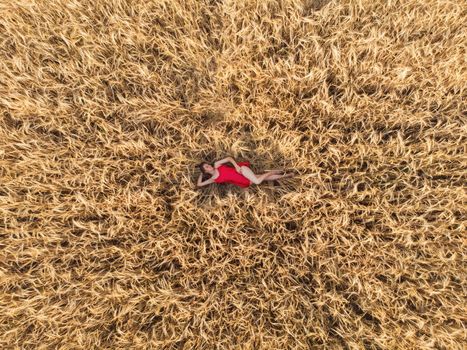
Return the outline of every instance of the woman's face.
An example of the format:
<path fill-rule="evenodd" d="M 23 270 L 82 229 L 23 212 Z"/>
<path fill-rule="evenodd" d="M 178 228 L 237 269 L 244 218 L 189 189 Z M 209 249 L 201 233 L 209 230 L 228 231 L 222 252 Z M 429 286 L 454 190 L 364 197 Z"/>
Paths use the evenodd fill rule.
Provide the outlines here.
<path fill-rule="evenodd" d="M 208 172 L 210 172 L 214 170 L 214 169 L 211 165 L 207 164 L 204 164 L 203 166 L 205 171 Z"/>

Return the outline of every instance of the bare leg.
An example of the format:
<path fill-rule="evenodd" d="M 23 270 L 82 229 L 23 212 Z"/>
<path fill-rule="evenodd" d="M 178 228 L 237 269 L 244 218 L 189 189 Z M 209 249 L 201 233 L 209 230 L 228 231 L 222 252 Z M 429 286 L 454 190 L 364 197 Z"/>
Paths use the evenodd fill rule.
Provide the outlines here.
<path fill-rule="evenodd" d="M 279 180 L 277 179 L 293 177 L 295 175 L 293 174 L 289 174 L 279 175 L 271 174 L 264 180 L 268 181 Z"/>
<path fill-rule="evenodd" d="M 280 169 L 266 169 L 263 171 L 270 172 L 274 172 L 272 171 L 277 172 L 283 172 L 286 170 Z"/>
<path fill-rule="evenodd" d="M 268 173 L 259 174 L 261 175 L 256 175 L 259 180 L 259 183 L 256 184 L 259 184 L 264 181 L 269 179 L 268 178 L 268 177 L 273 176 L 277 175 L 276 174 L 276 172 L 266 172 Z"/>
<path fill-rule="evenodd" d="M 253 172 L 249 167 L 245 166 L 241 166 L 240 169 L 241 169 L 241 173 L 252 182 L 256 184 L 259 184 L 264 181 L 267 177 L 277 173 L 277 171 L 269 172 L 262 174 L 257 175 L 253 173 Z"/>

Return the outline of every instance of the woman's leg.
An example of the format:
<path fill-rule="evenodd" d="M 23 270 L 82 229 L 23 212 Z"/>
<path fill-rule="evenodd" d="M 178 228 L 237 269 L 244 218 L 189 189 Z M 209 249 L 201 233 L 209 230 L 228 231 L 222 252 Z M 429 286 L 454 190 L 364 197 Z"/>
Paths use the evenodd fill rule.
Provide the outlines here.
<path fill-rule="evenodd" d="M 265 169 L 264 171 L 268 172 L 273 171 L 279 172 L 283 172 L 286 170 L 280 169 Z"/>
<path fill-rule="evenodd" d="M 285 174 L 281 175 L 271 174 L 268 176 L 267 176 L 265 180 L 268 181 L 277 180 L 283 178 L 287 178 L 292 177 L 295 175 L 293 174 Z"/>
<path fill-rule="evenodd" d="M 257 175 L 255 175 L 251 169 L 249 167 L 245 166 L 242 166 L 240 167 L 241 171 L 242 175 L 243 175 L 251 181 L 256 184 L 259 184 L 266 179 L 266 177 L 276 173 L 278 172 L 268 172 L 263 174 Z"/>

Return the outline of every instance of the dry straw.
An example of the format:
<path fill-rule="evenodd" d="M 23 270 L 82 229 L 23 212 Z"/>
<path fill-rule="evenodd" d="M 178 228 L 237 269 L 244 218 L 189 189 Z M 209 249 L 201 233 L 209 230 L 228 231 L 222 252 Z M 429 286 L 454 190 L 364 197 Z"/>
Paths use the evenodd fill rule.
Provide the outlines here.
<path fill-rule="evenodd" d="M 125 1 L 6 0 L 0 2 L 0 349 L 462 349 L 466 340 L 465 258 L 466 190 L 466 10 L 463 1 L 440 0 L 244 1 Z M 197 189 L 195 164 L 227 156 L 250 161 L 255 171 L 287 167 L 297 169 L 300 175 L 277 186 L 264 184 L 245 190 L 224 184 Z"/>

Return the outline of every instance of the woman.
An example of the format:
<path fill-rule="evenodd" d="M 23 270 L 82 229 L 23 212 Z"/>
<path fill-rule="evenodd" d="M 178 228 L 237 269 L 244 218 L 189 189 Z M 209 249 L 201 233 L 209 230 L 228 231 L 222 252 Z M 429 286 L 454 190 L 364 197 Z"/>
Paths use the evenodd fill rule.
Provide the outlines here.
<path fill-rule="evenodd" d="M 201 170 L 197 183 L 198 188 L 212 183 L 222 183 L 227 182 L 245 188 L 251 185 L 252 183 L 259 184 L 265 180 L 270 181 L 295 176 L 292 174 L 277 175 L 284 171 L 278 170 L 272 170 L 260 175 L 255 175 L 250 168 L 250 162 L 236 162 L 232 157 L 228 157 L 215 162 L 213 166 L 207 162 L 202 162 L 196 166 Z M 210 178 L 204 181 L 202 179 L 204 174 L 211 174 Z M 224 164 L 230 162 L 235 167 L 231 167 Z"/>

